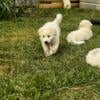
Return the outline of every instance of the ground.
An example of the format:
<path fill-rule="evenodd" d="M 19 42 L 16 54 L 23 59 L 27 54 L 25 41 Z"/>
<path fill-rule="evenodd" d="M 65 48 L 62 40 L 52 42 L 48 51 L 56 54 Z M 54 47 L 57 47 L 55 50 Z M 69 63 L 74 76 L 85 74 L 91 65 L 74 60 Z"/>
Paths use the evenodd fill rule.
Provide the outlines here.
<path fill-rule="evenodd" d="M 100 17 L 100 12 L 96 11 L 77 9 L 65 10 L 67 9 L 51 9 L 41 10 L 36 9 L 35 8 L 33 17 L 20 17 L 16 19 L 6 20 L 1 20 L 0 23 L 0 99 L 3 100 L 100 100 L 100 69 L 91 66 L 85 63 L 85 56 L 88 52 L 90 50 L 94 48 L 100 47 L 100 26 L 93 26 L 94 37 L 90 39 L 87 43 L 80 46 L 72 45 L 68 43 L 67 42 L 65 38 L 70 31 L 77 29 L 79 22 L 83 19 L 92 19 L 90 18 L 99 19 Z M 57 13 L 62 13 L 63 15 L 63 20 L 61 24 L 61 29 L 62 29 L 60 42 L 60 46 L 58 52 L 54 55 L 50 57 L 45 58 L 40 42 L 39 37 L 37 32 L 39 27 L 40 27 L 46 22 L 54 19 Z"/>

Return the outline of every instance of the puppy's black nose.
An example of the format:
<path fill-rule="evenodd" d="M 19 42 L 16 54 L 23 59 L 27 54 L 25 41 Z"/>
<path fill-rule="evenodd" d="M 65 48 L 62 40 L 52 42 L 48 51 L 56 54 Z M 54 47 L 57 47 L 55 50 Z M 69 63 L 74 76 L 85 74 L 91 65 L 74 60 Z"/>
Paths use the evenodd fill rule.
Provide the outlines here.
<path fill-rule="evenodd" d="M 45 40 L 45 44 L 48 44 L 47 40 L 46 42 Z"/>

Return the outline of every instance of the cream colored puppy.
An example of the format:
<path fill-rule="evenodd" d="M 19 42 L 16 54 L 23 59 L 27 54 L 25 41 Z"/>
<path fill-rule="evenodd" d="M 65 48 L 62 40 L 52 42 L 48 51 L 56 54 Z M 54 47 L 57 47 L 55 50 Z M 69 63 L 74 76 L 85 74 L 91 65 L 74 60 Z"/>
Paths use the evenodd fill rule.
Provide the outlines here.
<path fill-rule="evenodd" d="M 59 46 L 59 42 L 60 32 L 61 31 L 59 25 L 61 23 L 62 19 L 62 14 L 57 14 L 55 19 L 53 21 L 49 22 L 48 22 L 42 26 L 39 30 L 39 34 L 42 46 L 46 57 L 51 55 L 57 52 Z"/>
<path fill-rule="evenodd" d="M 71 7 L 71 1 L 69 0 L 63 0 L 64 8 L 70 9 Z"/>
<path fill-rule="evenodd" d="M 69 34 L 66 39 L 67 39 L 67 41 L 73 44 L 78 44 L 79 45 L 85 43 L 85 39 L 86 40 L 90 39 L 93 35 L 93 33 L 91 29 L 92 27 L 92 23 L 90 21 L 86 20 L 82 20 L 79 25 L 79 29 L 71 32 L 70 34 L 69 32 Z"/>
<path fill-rule="evenodd" d="M 94 49 L 90 51 L 89 52 L 86 57 L 86 63 L 90 64 L 90 65 L 99 67 L 100 69 L 100 48 L 95 48 L 97 49 Z"/>

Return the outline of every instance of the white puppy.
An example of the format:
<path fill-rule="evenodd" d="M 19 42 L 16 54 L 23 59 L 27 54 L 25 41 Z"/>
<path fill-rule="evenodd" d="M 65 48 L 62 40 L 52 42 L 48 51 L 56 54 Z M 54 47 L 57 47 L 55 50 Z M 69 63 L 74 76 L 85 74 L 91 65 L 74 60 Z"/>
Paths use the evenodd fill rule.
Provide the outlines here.
<path fill-rule="evenodd" d="M 95 48 L 97 49 L 94 49 L 90 51 L 89 52 L 86 57 L 86 62 L 91 65 L 94 66 L 96 66 L 100 68 L 100 48 Z"/>
<path fill-rule="evenodd" d="M 71 32 L 67 37 L 67 39 L 66 37 L 67 41 L 73 44 L 82 44 L 86 42 L 84 41 L 90 39 L 93 35 L 93 33 L 91 29 L 92 27 L 92 23 L 90 21 L 86 20 L 82 20 L 79 25 L 79 29 Z"/>
<path fill-rule="evenodd" d="M 59 24 L 61 23 L 62 19 L 62 14 L 57 14 L 56 18 L 52 21 L 50 22 L 48 22 L 39 29 L 39 34 L 42 46 L 44 50 L 45 55 L 46 57 L 51 55 L 55 53 L 56 53 L 57 49 L 58 51 L 59 44 L 60 30 Z"/>
<path fill-rule="evenodd" d="M 71 7 L 71 1 L 69 0 L 63 0 L 64 8 L 70 9 Z"/>

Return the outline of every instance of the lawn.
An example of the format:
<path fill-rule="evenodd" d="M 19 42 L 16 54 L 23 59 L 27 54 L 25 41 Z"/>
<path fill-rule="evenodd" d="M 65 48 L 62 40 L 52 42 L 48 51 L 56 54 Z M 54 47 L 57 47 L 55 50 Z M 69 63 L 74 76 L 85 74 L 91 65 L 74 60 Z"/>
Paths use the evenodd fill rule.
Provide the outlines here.
<path fill-rule="evenodd" d="M 93 18 L 96 19 L 100 19 L 100 12 L 96 11 L 89 10 L 75 9 L 69 10 L 69 11 L 65 9 L 53 9 L 39 10 L 35 9 L 33 17 L 20 17 L 15 19 L 7 20 L 0 20 L 0 100 L 100 100 L 100 69 L 91 66 L 85 63 L 85 56 L 88 52 L 90 50 L 94 48 L 100 47 L 100 26 L 93 26 L 94 37 L 90 39 L 87 43 L 79 46 L 69 44 L 65 39 L 68 33 L 73 30 L 77 29 L 79 22 L 83 19 L 89 19 Z M 43 50 L 40 43 L 39 37 L 37 31 L 39 27 L 40 27 L 46 22 L 54 19 L 57 13 L 62 13 L 63 15 L 63 20 L 61 24 L 61 29 L 62 29 L 60 42 L 60 46 L 58 52 L 54 55 L 46 58 L 44 55 Z"/>

